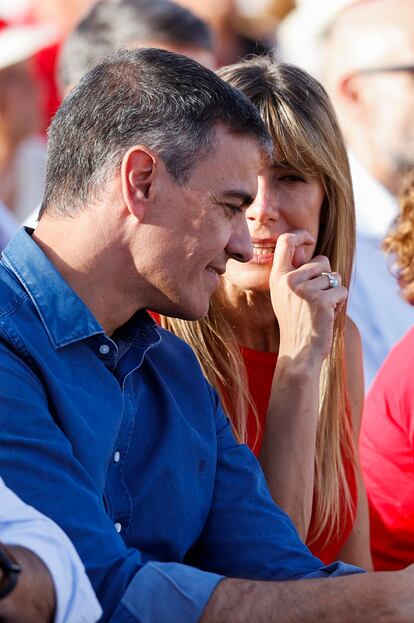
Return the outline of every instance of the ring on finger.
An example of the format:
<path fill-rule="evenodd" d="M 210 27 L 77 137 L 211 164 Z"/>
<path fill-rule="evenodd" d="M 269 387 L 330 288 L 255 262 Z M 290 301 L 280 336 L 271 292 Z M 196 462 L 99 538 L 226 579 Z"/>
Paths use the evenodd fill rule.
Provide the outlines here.
<path fill-rule="evenodd" d="M 325 276 L 328 278 L 329 284 L 329 288 L 335 288 L 339 286 L 340 284 L 339 278 L 337 277 L 335 273 L 331 272 L 323 272 L 322 271 L 321 276 Z"/>

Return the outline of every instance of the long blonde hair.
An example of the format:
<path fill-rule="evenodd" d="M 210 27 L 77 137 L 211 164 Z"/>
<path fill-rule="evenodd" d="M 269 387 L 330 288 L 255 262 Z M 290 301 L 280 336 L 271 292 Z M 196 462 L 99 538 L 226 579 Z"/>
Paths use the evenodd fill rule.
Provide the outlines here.
<path fill-rule="evenodd" d="M 352 186 L 347 156 L 341 132 L 333 108 L 323 87 L 306 72 L 294 66 L 266 58 L 258 57 L 221 69 L 219 73 L 222 78 L 243 92 L 257 107 L 284 161 L 303 174 L 321 177 L 325 192 L 325 199 L 322 207 L 318 240 L 314 254 L 323 254 L 330 259 L 332 270 L 341 274 L 343 284 L 349 288 L 355 242 L 355 221 Z M 308 536 L 308 542 L 315 542 L 325 530 L 329 540 L 340 535 L 345 515 L 354 511 L 345 464 L 355 465 L 355 453 L 345 376 L 344 334 L 346 311 L 345 306 L 335 319 L 333 344 L 330 354 L 324 362 L 320 379 L 320 414 L 317 432 L 315 463 L 315 494 L 314 521 Z M 224 295 L 222 289 L 212 298 L 208 316 L 199 322 L 188 322 L 176 319 L 162 319 L 162 324 L 188 342 L 193 348 L 208 379 L 217 389 L 233 425 L 236 436 L 242 442 L 246 442 L 246 421 L 252 401 L 248 391 L 247 376 L 239 345 L 234 331 L 224 314 L 220 300 Z"/>

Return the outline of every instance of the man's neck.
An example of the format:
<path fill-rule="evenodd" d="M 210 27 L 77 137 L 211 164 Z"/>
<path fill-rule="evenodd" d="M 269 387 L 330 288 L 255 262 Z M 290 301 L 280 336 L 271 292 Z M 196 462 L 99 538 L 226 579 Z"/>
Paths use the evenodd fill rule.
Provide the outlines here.
<path fill-rule="evenodd" d="M 101 325 L 105 332 L 110 335 L 127 321 L 139 308 L 139 301 L 133 301 L 130 295 L 131 290 L 125 282 L 125 276 L 128 272 L 128 256 L 109 234 L 100 227 L 99 220 L 94 219 L 92 214 L 82 213 L 73 218 L 59 218 L 44 216 L 33 234 L 33 238 L 64 279 L 85 304 Z"/>

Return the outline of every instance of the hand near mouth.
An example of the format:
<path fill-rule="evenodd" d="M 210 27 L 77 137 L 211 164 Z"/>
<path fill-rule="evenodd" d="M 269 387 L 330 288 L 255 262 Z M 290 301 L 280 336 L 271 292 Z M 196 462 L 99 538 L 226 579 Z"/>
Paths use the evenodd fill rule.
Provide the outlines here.
<path fill-rule="evenodd" d="M 332 345 L 334 322 L 337 310 L 344 304 L 348 292 L 342 285 L 332 288 L 326 275 L 321 274 L 332 272 L 328 258 L 320 255 L 305 263 L 305 247 L 316 243 L 306 230 L 293 230 L 280 236 L 277 241 L 269 283 L 272 305 L 279 324 L 280 337 L 279 356 L 286 355 L 292 360 L 297 358 L 309 360 L 310 365 L 320 367 L 323 361 L 330 352 Z M 335 273 L 340 284 L 340 276 Z"/>

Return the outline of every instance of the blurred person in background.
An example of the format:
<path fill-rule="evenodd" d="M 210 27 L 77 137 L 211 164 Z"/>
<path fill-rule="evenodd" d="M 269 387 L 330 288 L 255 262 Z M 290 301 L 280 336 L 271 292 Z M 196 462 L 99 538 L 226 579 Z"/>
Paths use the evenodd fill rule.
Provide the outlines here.
<path fill-rule="evenodd" d="M 403 174 L 414 162 L 414 0 L 365 0 L 353 4 L 339 13 L 327 37 L 325 60 L 325 80 L 339 115 L 349 148 L 356 203 L 357 225 L 357 254 L 355 278 L 350 293 L 350 314 L 360 329 L 363 341 L 366 377 L 369 385 L 389 350 L 403 335 L 414 321 L 414 310 L 400 298 L 397 285 L 390 274 L 381 251 L 381 242 L 397 212 L 397 198 Z"/>
<path fill-rule="evenodd" d="M 178 7 L 174 10 L 168 0 L 164 2 L 145 0 L 127 3 L 119 2 L 108 3 L 95 0 L 33 0 L 27 19 L 31 22 L 43 24 L 53 24 L 59 34 L 59 42 L 39 52 L 36 56 L 37 67 L 46 85 L 45 95 L 47 127 L 64 95 L 56 80 L 58 71 L 57 67 L 61 53 L 67 39 L 75 39 L 68 48 L 81 54 L 81 59 L 72 58 L 71 63 L 75 67 L 78 61 L 81 69 L 80 77 L 90 67 L 84 68 L 84 43 L 90 36 L 91 46 L 96 46 L 96 52 L 89 51 L 90 59 L 95 62 L 121 45 L 144 44 L 148 47 L 160 47 L 183 53 L 198 60 L 209 67 L 214 67 L 216 63 L 212 50 L 212 40 L 199 46 L 199 37 L 200 29 L 188 12 L 186 18 L 178 11 Z M 78 24 L 82 34 L 77 38 Z M 128 16 L 130 20 L 129 26 L 126 21 Z"/>
<path fill-rule="evenodd" d="M 366 384 L 368 388 L 388 352 L 414 322 L 414 311 L 399 295 L 395 281 L 389 273 L 381 248 L 381 243 L 398 209 L 397 198 L 401 177 L 406 168 L 414 164 L 414 118 L 412 113 L 414 104 L 414 0 L 329 0 L 323 3 L 323 12 L 306 0 L 301 3 L 296 12 L 290 14 L 279 33 L 286 54 L 306 68 L 316 72 L 330 93 L 342 127 L 348 147 L 355 198 L 357 237 L 355 271 L 350 289 L 348 312 L 359 328 L 362 338 Z M 305 52 L 302 44 L 305 39 Z"/>
<path fill-rule="evenodd" d="M 35 78 L 32 55 L 53 36 L 50 29 L 30 26 L 15 26 L 0 20 L 0 200 L 9 211 L 9 215 L 2 209 L 1 225 L 3 244 L 14 232 L 18 226 L 41 200 L 44 188 L 46 148 L 45 140 L 39 135 L 41 124 L 40 95 Z"/>
<path fill-rule="evenodd" d="M 157 47 L 185 55 L 212 69 L 216 66 L 213 37 L 207 25 L 188 10 L 169 0 L 100 0 L 91 9 L 68 36 L 62 48 L 58 66 L 58 82 L 62 98 L 79 82 L 80 78 L 104 57 L 121 47 Z"/>
<path fill-rule="evenodd" d="M 206 22 L 212 29 L 216 38 L 218 66 L 228 65 L 237 61 L 250 54 L 265 54 L 275 46 L 275 30 L 279 19 L 289 11 L 293 4 L 291 0 L 260 0 L 252 3 L 247 0 L 206 0 L 202 2 L 198 0 L 176 0 L 181 4 L 193 12 Z"/>
<path fill-rule="evenodd" d="M 101 59 L 121 47 L 158 47 L 186 55 L 212 69 L 216 66 L 216 58 L 213 36 L 207 24 L 188 10 L 169 0 L 100 0 L 86 14 L 67 38 L 62 48 L 58 64 L 57 80 L 61 97 L 65 97 L 80 80 L 84 74 L 97 64 Z M 38 205 L 26 220 L 24 225 L 36 227 L 38 211 Z"/>
<path fill-rule="evenodd" d="M 43 47 L 35 56 L 36 68 L 41 80 L 41 87 L 43 94 L 43 104 L 44 118 L 43 131 L 47 130 L 48 126 L 60 103 L 61 99 L 56 82 L 56 67 L 61 47 L 66 38 L 78 22 L 96 0 L 22 0 L 27 4 L 25 12 L 25 19 L 27 23 L 41 25 L 52 25 L 57 33 L 56 41 L 49 45 Z"/>
<path fill-rule="evenodd" d="M 331 104 L 322 86 L 308 74 L 297 67 L 258 57 L 220 70 L 219 75 L 246 95 L 258 109 L 274 142 L 274 162 L 263 167 L 259 175 L 257 196 L 245 213 L 255 253 L 251 262 L 244 264 L 230 260 L 217 292 L 212 299 L 208 316 L 199 322 L 162 318 L 161 323 L 192 346 L 207 377 L 219 392 L 239 441 L 247 443 L 259 458 L 274 500 L 287 512 L 313 553 L 327 564 L 339 558 L 366 568 L 371 568 L 367 502 L 356 451 L 363 403 L 363 379 L 361 346 L 358 331 L 346 315 L 346 299 L 354 252 L 355 218 L 350 174 L 344 143 Z"/>
<path fill-rule="evenodd" d="M 414 562 L 414 466 L 413 462 L 414 438 L 414 386 L 412 375 L 414 364 L 414 327 L 393 349 L 380 370 L 367 397 L 364 413 L 360 445 L 361 457 L 370 504 L 371 538 L 373 560 L 376 570 L 401 569 Z M 410 305 L 414 305 L 414 169 L 407 181 L 407 186 L 401 197 L 401 210 L 383 246 L 392 261 L 402 296 Z"/>

